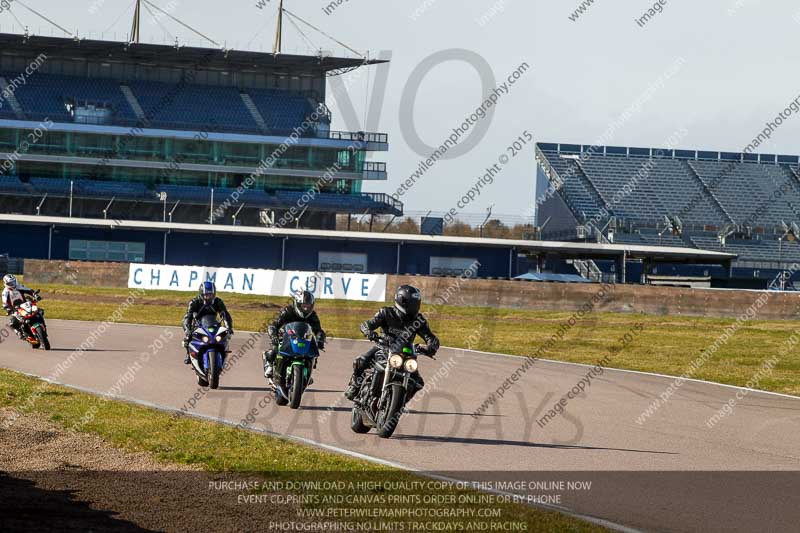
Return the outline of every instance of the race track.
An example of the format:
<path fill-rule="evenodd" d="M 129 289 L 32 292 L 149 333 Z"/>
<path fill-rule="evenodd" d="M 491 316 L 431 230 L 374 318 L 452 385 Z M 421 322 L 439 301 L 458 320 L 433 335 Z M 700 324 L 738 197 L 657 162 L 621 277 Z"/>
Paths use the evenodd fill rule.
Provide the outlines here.
<path fill-rule="evenodd" d="M 524 359 L 443 348 L 435 362 L 423 357 L 419 366 L 430 387 L 402 420 L 395 436 L 389 440 L 353 434 L 349 429 L 350 405 L 342 396 L 354 356 L 369 347 L 363 341 L 333 340 L 323 355 L 312 386 L 298 412 L 274 405 L 261 372 L 262 340 L 244 354 L 222 378 L 220 391 L 199 391 L 192 371 L 182 363 L 179 329 L 156 326 L 114 325 L 98 339 L 93 349 L 78 356 L 63 374 L 54 368 L 80 346 L 96 323 L 50 320 L 49 324 L 53 351 L 35 351 L 13 338 L 5 339 L 0 346 L 0 366 L 104 394 L 116 384 L 115 396 L 239 423 L 251 412 L 252 428 L 294 436 L 344 452 L 359 454 L 408 468 L 463 479 L 482 479 L 489 470 L 521 478 L 592 480 L 592 490 L 567 492 L 558 507 L 585 516 L 600 518 L 641 531 L 791 531 L 800 520 L 800 399 L 751 391 L 737 402 L 734 412 L 709 429 L 705 422 L 740 389 L 688 381 L 642 425 L 635 421 L 672 382 L 671 378 L 606 369 L 580 397 L 568 401 L 566 412 L 543 426 L 536 421 L 591 369 L 585 366 L 538 361 L 507 394 L 481 417 L 470 416 Z M 159 335 L 169 343 L 123 380 L 123 375 Z M 235 353 L 248 338 L 249 333 L 238 332 L 231 347 Z"/>

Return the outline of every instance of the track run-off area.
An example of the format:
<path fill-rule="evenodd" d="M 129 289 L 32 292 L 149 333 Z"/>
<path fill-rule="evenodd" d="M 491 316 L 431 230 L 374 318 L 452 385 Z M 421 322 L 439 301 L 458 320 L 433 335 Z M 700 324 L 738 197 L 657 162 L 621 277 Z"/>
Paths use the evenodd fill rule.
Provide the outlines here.
<path fill-rule="evenodd" d="M 219 391 L 198 388 L 193 372 L 183 362 L 180 329 L 113 323 L 88 351 L 73 355 L 97 324 L 88 322 L 55 320 L 48 322 L 53 351 L 35 350 L 11 337 L 0 344 L 0 366 L 95 393 L 240 426 L 244 429 L 277 434 L 333 451 L 427 474 L 468 481 L 492 479 L 512 481 L 571 482 L 572 489 L 553 489 L 540 501 L 549 507 L 639 531 L 795 531 L 800 513 L 800 398 L 739 388 L 691 380 L 683 382 L 654 412 L 652 406 L 676 380 L 672 377 L 609 369 L 591 377 L 590 384 L 571 397 L 555 417 L 546 414 L 593 369 L 589 366 L 539 360 L 504 392 L 504 396 L 476 416 L 487 397 L 525 362 L 524 358 L 444 348 L 434 360 L 420 358 L 420 368 L 428 386 L 414 399 L 392 439 L 379 439 L 376 434 L 358 435 L 350 431 L 350 403 L 342 396 L 352 368 L 352 358 L 369 348 L 369 343 L 337 338 L 328 343 L 299 411 L 277 406 L 262 374 L 261 358 L 265 340 L 238 331 L 230 348 L 236 358 L 222 377 Z M 735 399 L 734 411 L 709 426 L 709 421 L 730 399 Z"/>

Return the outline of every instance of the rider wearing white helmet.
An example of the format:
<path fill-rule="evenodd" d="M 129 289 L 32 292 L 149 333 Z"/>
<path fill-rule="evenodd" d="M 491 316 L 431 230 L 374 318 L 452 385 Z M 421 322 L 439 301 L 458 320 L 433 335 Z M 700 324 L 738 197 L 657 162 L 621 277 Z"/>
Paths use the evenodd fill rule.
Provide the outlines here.
<path fill-rule="evenodd" d="M 17 307 L 26 301 L 27 297 L 33 297 L 36 292 L 18 283 L 16 277 L 11 274 L 6 274 L 3 278 L 2 304 L 3 308 L 10 317 L 9 326 L 16 331 L 20 338 L 24 337 L 22 329 L 22 325 L 14 314 Z"/>

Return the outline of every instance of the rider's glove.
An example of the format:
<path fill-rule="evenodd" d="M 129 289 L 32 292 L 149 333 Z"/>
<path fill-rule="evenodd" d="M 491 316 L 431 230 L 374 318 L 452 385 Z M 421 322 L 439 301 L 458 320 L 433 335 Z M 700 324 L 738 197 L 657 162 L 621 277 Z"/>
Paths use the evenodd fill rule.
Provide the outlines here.
<path fill-rule="evenodd" d="M 425 346 L 417 344 L 416 346 L 415 344 L 415 351 L 419 354 L 434 358 L 435 354 L 436 353 L 432 353 L 428 346 Z"/>
<path fill-rule="evenodd" d="M 375 331 L 370 331 L 367 335 L 367 339 L 374 342 L 374 341 L 378 340 L 379 336 Z"/>

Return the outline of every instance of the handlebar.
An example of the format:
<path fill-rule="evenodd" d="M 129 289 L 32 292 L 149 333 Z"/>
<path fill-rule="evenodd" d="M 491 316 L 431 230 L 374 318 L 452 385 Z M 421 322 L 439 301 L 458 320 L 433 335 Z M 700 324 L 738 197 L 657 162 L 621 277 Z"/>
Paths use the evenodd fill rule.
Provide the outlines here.
<path fill-rule="evenodd" d="M 367 338 L 376 343 L 388 348 L 391 342 L 386 336 L 383 336 L 373 332 L 374 333 Z M 435 354 L 433 355 L 421 351 L 421 346 L 416 343 L 413 347 L 415 356 L 424 355 L 430 358 L 435 360 Z"/>

